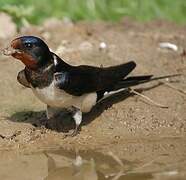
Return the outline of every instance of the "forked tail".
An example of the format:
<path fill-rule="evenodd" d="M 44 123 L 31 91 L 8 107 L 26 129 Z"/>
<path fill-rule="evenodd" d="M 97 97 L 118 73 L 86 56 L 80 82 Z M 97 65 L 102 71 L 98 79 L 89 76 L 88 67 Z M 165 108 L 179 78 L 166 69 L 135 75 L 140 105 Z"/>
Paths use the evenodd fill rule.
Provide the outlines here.
<path fill-rule="evenodd" d="M 100 96 L 101 97 L 97 100 L 100 101 L 112 95 L 124 90 L 125 89 L 141 84 L 153 81 L 169 78 L 180 76 L 182 74 L 173 74 L 171 75 L 161 76 L 157 77 L 153 77 L 153 75 L 136 76 L 128 77 L 124 79 L 123 80 L 118 82 L 111 91 L 107 92 L 107 91 L 105 92 L 101 92 L 104 94 L 99 94 Z"/>
<path fill-rule="evenodd" d="M 118 82 L 114 87 L 113 91 L 125 88 L 127 88 L 141 84 L 153 81 L 158 80 L 169 78 L 176 77 L 176 76 L 180 76 L 182 74 L 173 74 L 171 75 L 161 76 L 157 77 L 153 77 L 153 75 L 136 76 L 128 77 L 124 79 L 123 80 Z"/>

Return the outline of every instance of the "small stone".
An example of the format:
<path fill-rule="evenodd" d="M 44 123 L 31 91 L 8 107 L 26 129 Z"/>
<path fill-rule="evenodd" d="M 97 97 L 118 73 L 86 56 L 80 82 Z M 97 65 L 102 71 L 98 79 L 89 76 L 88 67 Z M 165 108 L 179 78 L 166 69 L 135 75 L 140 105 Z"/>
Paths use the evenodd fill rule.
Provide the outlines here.
<path fill-rule="evenodd" d="M 120 136 L 114 136 L 115 139 L 120 139 Z"/>
<path fill-rule="evenodd" d="M 101 42 L 100 44 L 100 48 L 103 49 L 105 49 L 107 46 L 105 42 Z"/>
<path fill-rule="evenodd" d="M 99 45 L 99 50 L 104 51 L 108 49 L 108 47 L 106 43 L 105 42 L 101 42 Z"/>

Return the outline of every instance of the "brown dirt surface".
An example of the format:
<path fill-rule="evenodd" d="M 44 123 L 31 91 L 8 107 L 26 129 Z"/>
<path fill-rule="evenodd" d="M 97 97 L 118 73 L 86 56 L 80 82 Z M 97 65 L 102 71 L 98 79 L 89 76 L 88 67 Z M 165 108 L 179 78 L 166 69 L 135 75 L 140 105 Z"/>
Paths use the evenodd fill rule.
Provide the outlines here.
<path fill-rule="evenodd" d="M 48 129 L 42 126 L 46 120 L 45 111 L 45 106 L 32 94 L 31 90 L 23 88 L 16 80 L 17 72 L 24 68 L 22 64 L 12 58 L 0 55 L 0 74 L 1 78 L 0 83 L 0 148 L 2 151 L 11 149 L 22 152 L 33 152 L 48 149 L 62 147 L 65 149 L 86 150 L 90 149 L 106 153 L 110 151 L 127 160 L 146 163 L 158 158 L 157 163 L 173 163 L 179 169 L 177 162 L 185 161 L 186 153 L 186 94 L 180 92 L 165 85 L 158 82 L 152 82 L 135 87 L 135 89 L 140 91 L 143 95 L 147 96 L 158 103 L 168 106 L 168 108 L 161 108 L 154 105 L 140 97 L 129 93 L 125 91 L 105 100 L 94 107 L 90 113 L 84 115 L 84 121 L 79 134 L 75 137 L 64 137 L 61 126 L 66 125 L 73 128 L 73 121 L 68 117 L 59 118 L 54 124 L 54 130 Z M 169 83 L 175 87 L 186 91 L 186 27 L 177 25 L 163 21 L 156 21 L 148 23 L 138 23 L 129 19 L 125 19 L 119 23 L 88 22 L 72 23 L 65 23 L 58 21 L 51 23 L 52 20 L 44 23 L 40 26 L 32 26 L 21 29 L 21 33 L 16 35 L 35 35 L 44 39 L 52 50 L 67 62 L 74 65 L 85 64 L 99 66 L 109 66 L 124 63 L 130 60 L 134 60 L 138 65 L 131 75 L 143 75 L 151 74 L 158 76 L 181 73 L 183 75 L 169 79 Z M 174 51 L 160 48 L 158 44 L 162 42 L 169 42 L 178 45 L 178 51 Z M 11 41 L 7 37 L 6 41 L 0 41 L 0 48 L 4 47 Z M 106 43 L 106 48 L 100 48 L 100 42 Z"/>

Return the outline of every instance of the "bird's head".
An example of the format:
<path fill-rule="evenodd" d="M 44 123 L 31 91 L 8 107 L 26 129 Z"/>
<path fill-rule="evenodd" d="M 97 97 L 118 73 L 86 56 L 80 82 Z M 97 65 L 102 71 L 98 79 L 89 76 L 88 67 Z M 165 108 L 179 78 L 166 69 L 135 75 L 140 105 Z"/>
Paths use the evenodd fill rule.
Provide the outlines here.
<path fill-rule="evenodd" d="M 51 53 L 48 47 L 44 41 L 37 37 L 33 36 L 21 36 L 23 37 L 19 37 L 13 40 L 12 40 L 10 45 L 6 50 L 4 54 L 6 55 L 10 55 L 17 59 L 21 60 L 25 65 L 27 68 L 35 70 L 35 69 L 39 68 L 48 63 L 51 59 Z"/>

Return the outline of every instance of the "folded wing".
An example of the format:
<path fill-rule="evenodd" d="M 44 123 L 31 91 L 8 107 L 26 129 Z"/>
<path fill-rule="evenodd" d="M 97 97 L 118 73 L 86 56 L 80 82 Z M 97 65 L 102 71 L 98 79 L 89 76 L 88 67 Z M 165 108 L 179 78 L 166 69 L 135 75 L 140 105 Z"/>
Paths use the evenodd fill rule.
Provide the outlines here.
<path fill-rule="evenodd" d="M 57 68 L 58 70 L 55 74 L 56 86 L 61 89 L 62 89 L 68 93 L 77 96 L 79 96 L 86 93 L 94 92 L 107 91 L 112 91 L 114 87 L 115 88 L 116 84 L 123 80 L 135 67 L 136 66 L 135 62 L 132 61 L 121 65 L 104 68 L 99 67 L 85 66 L 72 66 L 67 69 L 67 68 L 63 69 L 62 66 Z"/>

